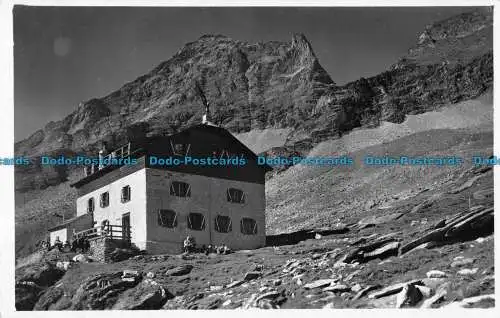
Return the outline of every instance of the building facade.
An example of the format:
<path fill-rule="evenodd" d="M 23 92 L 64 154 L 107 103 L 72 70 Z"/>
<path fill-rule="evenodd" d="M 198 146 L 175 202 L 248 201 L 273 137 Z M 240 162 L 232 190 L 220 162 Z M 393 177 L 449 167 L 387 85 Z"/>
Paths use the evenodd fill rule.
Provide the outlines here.
<path fill-rule="evenodd" d="M 52 247 L 57 240 L 63 243 L 67 241 L 71 241 L 73 234 L 87 229 L 92 226 L 92 218 L 90 214 L 84 214 L 68 220 L 56 226 L 49 229 L 49 241 Z"/>
<path fill-rule="evenodd" d="M 136 158 L 136 163 L 132 165 L 112 166 L 101 167 L 72 185 L 78 190 L 77 209 L 77 217 L 90 216 L 95 227 L 107 224 L 123 226 L 123 237 L 129 236 L 132 244 L 152 254 L 165 253 L 174 253 L 182 251 L 183 241 L 189 235 L 194 237 L 198 246 L 212 244 L 219 245 L 224 244 L 233 249 L 254 249 L 265 245 L 265 173 L 271 169 L 267 166 L 258 165 L 256 155 L 224 129 L 210 125 L 201 124 L 171 136 L 150 138 L 128 147 L 127 157 Z M 182 159 L 186 157 L 221 159 L 244 159 L 246 163 L 242 165 L 197 165 L 191 164 L 171 165 L 155 164 L 155 158 L 177 158 Z"/>

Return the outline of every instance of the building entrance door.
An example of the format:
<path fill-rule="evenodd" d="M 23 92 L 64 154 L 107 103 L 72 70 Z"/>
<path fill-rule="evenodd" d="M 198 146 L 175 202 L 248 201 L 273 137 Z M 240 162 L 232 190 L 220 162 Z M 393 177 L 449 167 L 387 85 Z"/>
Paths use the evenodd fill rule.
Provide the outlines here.
<path fill-rule="evenodd" d="M 130 229 L 130 213 L 127 213 L 122 215 L 122 236 L 123 240 L 131 241 L 130 240 L 131 236 Z"/>

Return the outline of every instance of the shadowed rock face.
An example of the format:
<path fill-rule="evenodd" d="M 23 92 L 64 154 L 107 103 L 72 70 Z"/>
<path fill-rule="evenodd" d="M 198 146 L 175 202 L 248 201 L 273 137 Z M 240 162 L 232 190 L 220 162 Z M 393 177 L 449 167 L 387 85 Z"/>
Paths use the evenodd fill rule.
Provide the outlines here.
<path fill-rule="evenodd" d="M 402 122 L 407 114 L 422 113 L 442 105 L 476 97 L 491 88 L 493 79 L 492 54 L 492 14 L 488 9 L 460 15 L 427 27 L 407 54 L 388 71 L 373 77 L 356 81 L 341 87 L 335 85 L 316 57 L 311 45 L 303 34 L 295 34 L 290 42 L 246 43 L 220 35 L 206 35 L 184 46 L 170 59 L 160 64 L 153 70 L 106 96 L 81 103 L 75 111 L 61 121 L 51 122 L 28 138 L 15 144 L 16 155 L 35 157 L 48 152 L 58 153 L 70 151 L 96 154 L 100 142 L 105 142 L 111 147 L 117 146 L 128 139 L 172 133 L 200 122 L 203 107 L 193 88 L 199 83 L 213 110 L 214 121 L 235 133 L 272 127 L 292 129 L 287 146 L 294 146 L 297 151 L 307 152 L 316 143 L 339 136 L 357 127 L 376 127 L 381 121 Z M 56 185 L 64 180 L 65 171 L 49 171 L 44 167 L 32 168 L 16 167 L 16 189 L 22 191 Z"/>

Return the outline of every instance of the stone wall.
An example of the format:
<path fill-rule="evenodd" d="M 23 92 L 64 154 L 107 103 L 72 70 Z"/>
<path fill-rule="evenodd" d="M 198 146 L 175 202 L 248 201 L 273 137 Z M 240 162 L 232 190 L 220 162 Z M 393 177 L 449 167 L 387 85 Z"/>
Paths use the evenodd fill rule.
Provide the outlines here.
<path fill-rule="evenodd" d="M 120 240 L 112 239 L 108 237 L 98 237 L 89 240 L 90 244 L 90 249 L 89 254 L 94 257 L 97 261 L 102 262 L 109 262 L 111 253 L 117 248 L 127 248 L 131 246 L 128 242 Z"/>

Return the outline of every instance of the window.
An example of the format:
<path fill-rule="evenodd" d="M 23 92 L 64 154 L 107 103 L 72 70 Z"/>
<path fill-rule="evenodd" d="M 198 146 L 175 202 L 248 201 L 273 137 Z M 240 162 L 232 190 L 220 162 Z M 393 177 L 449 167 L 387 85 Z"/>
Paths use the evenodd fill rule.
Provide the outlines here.
<path fill-rule="evenodd" d="M 87 212 L 89 213 L 93 213 L 95 209 L 95 205 L 94 198 L 90 198 L 88 199 Z"/>
<path fill-rule="evenodd" d="M 174 181 L 171 183 L 170 190 L 170 195 L 181 197 L 190 197 L 191 195 L 190 186 L 188 183 L 182 182 Z"/>
<path fill-rule="evenodd" d="M 196 230 L 200 231 L 205 229 L 205 218 L 203 214 L 199 213 L 190 213 L 187 218 L 188 226 L 189 229 Z"/>
<path fill-rule="evenodd" d="M 109 206 L 109 192 L 105 192 L 101 194 L 100 199 L 100 207 L 103 208 Z"/>
<path fill-rule="evenodd" d="M 254 219 L 248 218 L 242 218 L 240 225 L 241 234 L 242 233 L 246 235 L 253 235 L 257 234 L 257 223 Z"/>
<path fill-rule="evenodd" d="M 229 188 L 227 191 L 227 200 L 228 202 L 237 203 L 245 203 L 245 196 L 243 191 L 238 189 L 233 188 Z"/>
<path fill-rule="evenodd" d="M 177 213 L 171 210 L 160 209 L 159 211 L 158 209 L 158 225 L 169 228 L 173 228 L 177 226 Z"/>
<path fill-rule="evenodd" d="M 131 190 L 130 186 L 126 185 L 128 186 L 123 187 L 121 191 L 121 202 L 124 203 L 130 201 L 131 197 Z"/>
<path fill-rule="evenodd" d="M 190 148 L 190 144 L 174 143 L 173 144 L 172 140 L 170 141 L 171 149 L 173 154 L 179 156 L 187 156 L 189 153 Z"/>
<path fill-rule="evenodd" d="M 215 219 L 215 231 L 222 233 L 227 233 L 231 232 L 232 228 L 232 224 L 231 219 L 229 216 L 217 215 L 217 217 Z"/>

